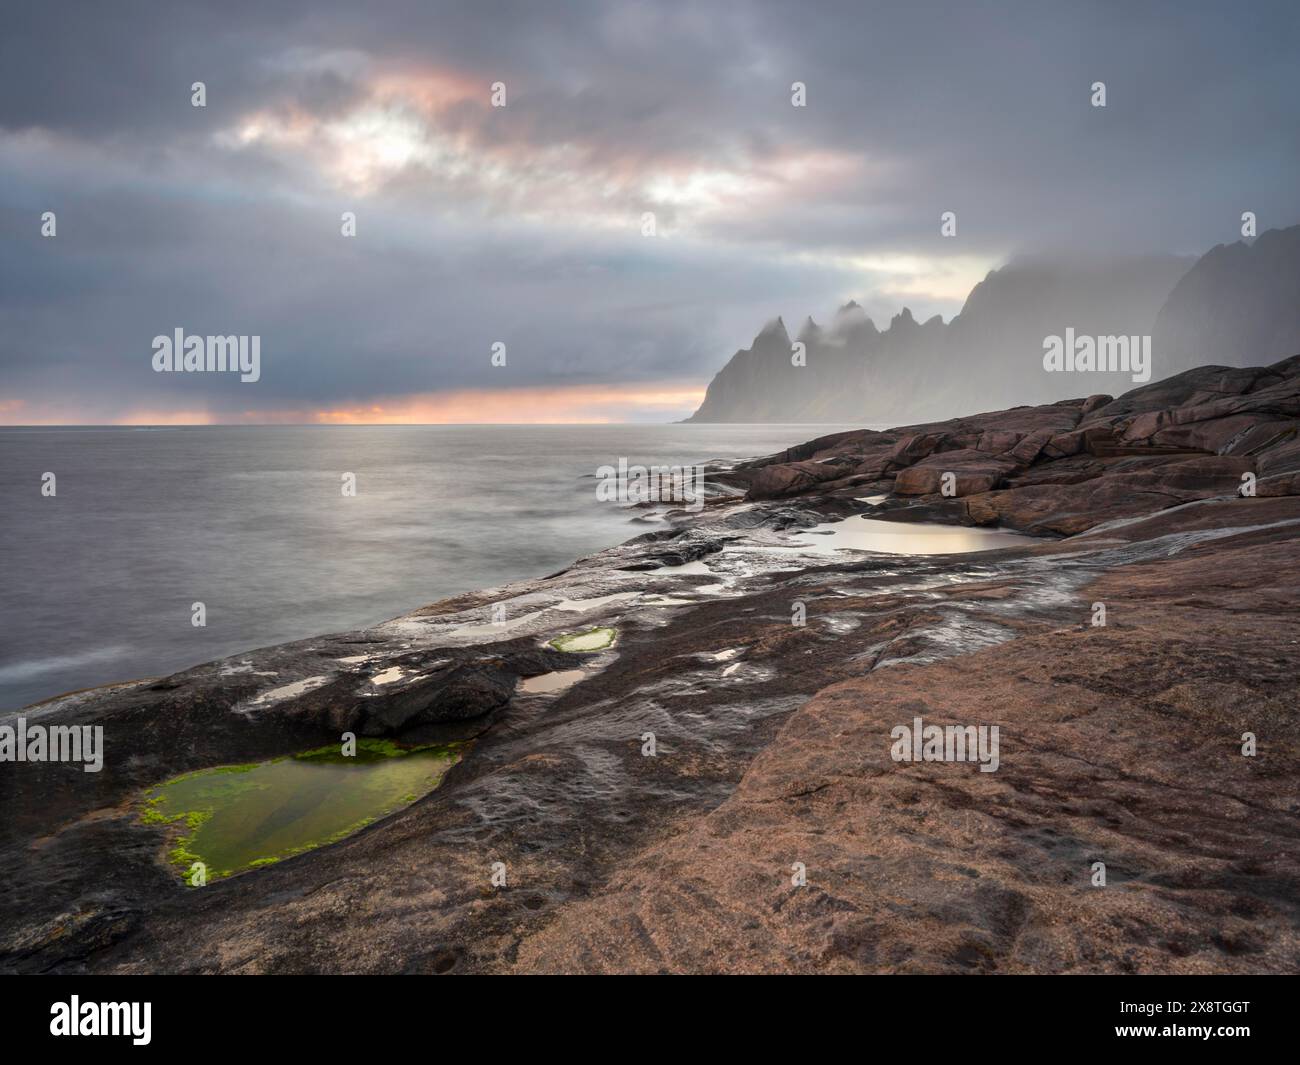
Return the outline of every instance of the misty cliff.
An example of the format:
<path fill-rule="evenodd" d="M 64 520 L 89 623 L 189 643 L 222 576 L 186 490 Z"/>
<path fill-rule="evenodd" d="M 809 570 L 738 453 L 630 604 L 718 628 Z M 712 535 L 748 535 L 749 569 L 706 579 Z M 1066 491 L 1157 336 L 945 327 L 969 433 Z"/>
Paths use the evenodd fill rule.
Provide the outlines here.
<path fill-rule="evenodd" d="M 1268 230 L 1250 244 L 1240 241 L 1230 245 L 1218 245 L 1201 258 L 1178 283 L 1158 314 L 1154 330 L 1155 350 L 1166 355 L 1169 374 L 1212 362 L 1235 366 L 1267 364 L 1300 352 L 1300 225 L 1281 230 Z"/>
<path fill-rule="evenodd" d="M 766 325 L 749 348 L 736 353 L 711 382 L 704 401 L 688 422 L 887 422 L 948 417 L 961 410 L 1047 402 L 1086 393 L 1119 394 L 1135 386 L 1131 375 L 1122 373 L 1049 373 L 1042 368 L 1044 338 L 1072 327 L 1079 336 L 1153 336 L 1153 381 L 1202 363 L 1262 364 L 1300 351 L 1300 227 L 1265 233 L 1255 243 L 1216 247 L 1197 262 L 1169 255 L 1111 261 L 1021 259 L 993 272 L 972 289 L 960 313 L 946 324 L 938 316 L 919 324 L 906 308 L 882 331 L 852 302 L 823 327 L 808 319 L 793 338 L 780 318 Z M 806 365 L 792 365 L 792 345 L 799 340 L 806 346 Z"/>

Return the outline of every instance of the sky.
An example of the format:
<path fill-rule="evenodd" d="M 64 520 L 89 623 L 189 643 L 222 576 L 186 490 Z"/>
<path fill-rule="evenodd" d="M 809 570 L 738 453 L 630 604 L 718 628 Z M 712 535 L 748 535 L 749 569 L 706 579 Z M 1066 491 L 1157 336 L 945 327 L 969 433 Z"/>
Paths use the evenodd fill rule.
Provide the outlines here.
<path fill-rule="evenodd" d="M 1293 1 L 1240 3 L 708 2 L 201 2 L 13 4 L 0 37 L 0 424 L 110 424 L 669 421 L 691 413 L 713 374 L 778 313 L 793 325 L 856 299 L 882 328 L 903 307 L 951 318 L 974 283 L 1018 254 L 1198 253 L 1238 238 L 1242 211 L 1255 211 L 1260 230 L 1300 223 L 1300 6 Z M 260 337 L 260 375 L 156 372 L 154 337 L 184 334 Z M 940 236 L 942 212 L 956 213 L 956 236 Z M 1091 105 L 1096 81 L 1106 84 L 1106 107 Z M 206 106 L 194 107 L 193 83 L 203 82 Z"/>

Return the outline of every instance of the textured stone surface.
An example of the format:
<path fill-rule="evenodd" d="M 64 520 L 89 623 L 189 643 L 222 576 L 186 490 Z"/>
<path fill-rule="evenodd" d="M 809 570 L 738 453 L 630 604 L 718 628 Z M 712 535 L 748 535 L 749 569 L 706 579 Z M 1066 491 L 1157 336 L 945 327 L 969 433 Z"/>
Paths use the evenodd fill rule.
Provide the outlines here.
<path fill-rule="evenodd" d="M 885 434 L 838 434 L 799 452 L 803 461 L 788 464 L 775 455 L 762 466 L 748 493 L 751 499 L 790 497 L 814 491 L 852 492 L 856 485 L 838 482 L 825 462 L 858 455 L 858 472 L 889 482 L 895 495 L 930 497 L 941 493 L 943 472 L 955 473 L 953 496 L 967 500 L 962 519 L 979 525 L 996 524 L 1036 534 L 1072 535 L 1099 523 L 1189 501 L 1234 493 L 1242 486 L 1242 474 L 1274 475 L 1300 471 L 1300 355 L 1268 367 L 1246 368 L 1203 367 L 1134 390 L 1116 399 L 1103 395 L 1038 407 L 1023 407 L 930 425 L 894 429 Z M 1274 495 L 1288 492 L 1291 478 L 1274 477 L 1267 491 Z M 1082 460 L 1063 468 L 1058 461 L 1077 457 Z"/>
<path fill-rule="evenodd" d="M 105 771 L 88 775 L 72 764 L 4 766 L 0 780 L 0 969 L 22 972 L 621 972 L 1290 973 L 1300 967 L 1300 727 L 1294 701 L 1300 662 L 1300 470 L 1275 397 L 1221 454 L 1052 454 L 1053 442 L 1093 418 L 1097 441 L 1113 441 L 1139 416 L 1233 388 L 1273 387 L 1295 375 L 1293 361 L 1264 371 L 1203 370 L 1132 397 L 1074 401 L 880 433 L 845 433 L 731 470 L 729 484 L 808 477 L 805 487 L 778 502 L 731 499 L 545 578 L 447 600 L 373 629 L 252 652 L 175 675 L 60 697 L 26 711 L 42 723 L 104 726 Z M 412 738 L 472 738 L 473 744 L 434 793 L 342 842 L 194 891 L 163 866 L 165 836 L 139 820 L 141 788 L 183 771 L 280 755 L 336 740 L 342 727 Z M 1067 537 L 969 556 L 798 553 L 809 526 L 859 514 L 896 520 L 1001 523 Z M 1000 766 L 893 762 L 891 730 L 920 716 L 927 722 L 999 726 Z M 966 459 L 1010 468 L 1005 487 L 951 499 L 929 494 L 864 503 L 854 477 L 881 476 L 879 487 Z M 565 655 L 546 646 L 558 633 L 615 626 L 617 645 L 594 656 Z M 517 679 L 580 667 L 585 679 L 552 696 L 521 692 Z M 1255 499 L 1234 494 L 1242 472 L 1262 473 Z M 492 605 L 511 603 L 509 629 L 492 625 Z M 885 472 L 887 455 L 919 455 L 910 466 Z M 492 863 L 506 862 L 508 886 L 490 885 Z M 1106 863 L 1107 886 L 1092 886 L 1093 863 Z M 1255 757 L 1241 754 L 1245 732 L 1258 737 Z M 805 604 L 806 625 L 791 624 L 793 602 Z M 643 755 L 645 733 L 656 734 L 656 756 Z"/>
<path fill-rule="evenodd" d="M 1300 597 L 1293 533 L 1280 542 L 1198 549 L 1184 559 L 1125 567 L 1081 588 L 1082 597 L 1111 604 L 1111 625 L 1048 627 L 982 652 L 934 664 L 883 669 L 825 688 L 796 713 L 751 765 L 729 799 L 620 868 L 599 896 L 576 904 L 524 943 L 512 968 L 526 971 L 935 972 L 1284 972 L 1298 959 L 1296 882 L 1300 881 L 1296 784 L 1300 731 L 1291 691 L 1300 656 L 1289 632 Z M 889 758 L 891 728 L 918 715 L 932 723 L 979 722 L 1000 726 L 1001 766 L 987 775 L 966 764 L 898 764 Z M 1239 751 L 1244 730 L 1268 739 L 1255 759 Z M 807 887 L 792 887 L 788 870 L 797 861 L 807 866 Z M 1107 886 L 1091 887 L 1092 864 L 1106 863 Z"/>

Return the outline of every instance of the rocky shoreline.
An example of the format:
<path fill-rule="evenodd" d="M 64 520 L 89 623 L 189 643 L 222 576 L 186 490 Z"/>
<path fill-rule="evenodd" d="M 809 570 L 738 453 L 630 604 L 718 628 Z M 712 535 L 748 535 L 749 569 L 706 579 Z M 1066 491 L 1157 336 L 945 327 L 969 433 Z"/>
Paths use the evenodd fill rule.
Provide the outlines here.
<path fill-rule="evenodd" d="M 544 578 L 453 598 L 374 628 L 258 650 L 173 675 L 62 696 L 22 711 L 29 722 L 104 726 L 105 771 L 38 763 L 0 767 L 0 969 L 24 972 L 1292 972 L 1300 961 L 1300 736 L 1294 704 L 1300 571 L 1300 356 L 1265 368 L 1204 367 L 1133 391 L 892 430 L 840 433 L 711 475 L 715 493 L 702 513 L 668 512 L 666 526 Z M 141 790 L 179 772 L 278 756 L 336 741 L 343 731 L 410 742 L 474 741 L 437 791 L 344 841 L 199 889 L 184 888 L 160 860 L 161 833 L 138 817 Z M 861 518 L 1015 529 L 1040 541 L 976 554 L 930 556 L 807 551 L 813 526 Z M 891 761 L 890 730 L 914 719 L 1000 726 L 1001 767 Z M 555 649 L 555 638 L 601 625 L 617 630 L 614 645 L 584 654 Z M 579 682 L 531 691 L 528 680 L 578 670 Z M 493 863 L 505 863 L 506 886 L 491 883 Z M 1095 862 L 1107 868 L 1106 887 L 1092 886 Z M 1257 754 L 1241 754 L 1245 732 L 1257 736 Z"/>

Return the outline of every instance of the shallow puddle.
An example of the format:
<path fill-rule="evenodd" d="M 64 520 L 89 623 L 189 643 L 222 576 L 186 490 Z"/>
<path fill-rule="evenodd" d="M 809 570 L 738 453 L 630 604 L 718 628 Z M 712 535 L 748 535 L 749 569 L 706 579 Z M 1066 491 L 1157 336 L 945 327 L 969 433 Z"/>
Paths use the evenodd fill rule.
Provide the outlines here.
<path fill-rule="evenodd" d="M 635 599 L 642 593 L 636 592 L 627 592 L 625 593 L 615 593 L 598 597 L 574 600 L 566 599 L 554 605 L 554 609 L 564 610 L 570 612 L 579 612 L 589 610 L 612 603 Z"/>
<path fill-rule="evenodd" d="M 582 669 L 550 672 L 522 680 L 518 686 L 522 693 L 534 694 L 539 693 L 558 693 L 566 690 L 581 680 L 588 674 Z"/>
<path fill-rule="evenodd" d="M 360 740 L 354 757 L 344 757 L 335 746 L 266 762 L 214 768 L 184 775 L 147 791 L 143 819 L 147 823 L 176 825 L 181 834 L 167 857 L 187 881 L 194 862 L 203 862 L 208 881 L 256 868 L 341 839 L 411 803 L 435 788 L 460 755 L 454 746 L 401 747 L 387 740 Z"/>
<path fill-rule="evenodd" d="M 551 646 L 561 651 L 570 652 L 589 652 L 606 649 L 615 642 L 616 630 L 610 627 L 596 627 L 584 632 L 562 635 L 549 642 Z"/>
<path fill-rule="evenodd" d="M 319 675 L 290 683 L 264 692 L 253 699 L 250 705 L 257 706 L 275 702 L 305 694 L 322 686 L 332 679 L 330 675 Z"/>
<path fill-rule="evenodd" d="M 919 555 L 965 553 L 1042 543 L 1038 538 L 1002 530 L 923 523 L 905 523 L 851 516 L 842 521 L 822 524 L 799 532 L 798 537 L 805 553 L 831 554 L 840 549 Z"/>

